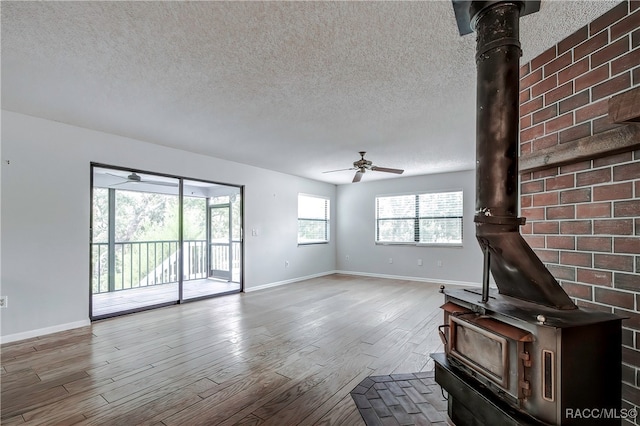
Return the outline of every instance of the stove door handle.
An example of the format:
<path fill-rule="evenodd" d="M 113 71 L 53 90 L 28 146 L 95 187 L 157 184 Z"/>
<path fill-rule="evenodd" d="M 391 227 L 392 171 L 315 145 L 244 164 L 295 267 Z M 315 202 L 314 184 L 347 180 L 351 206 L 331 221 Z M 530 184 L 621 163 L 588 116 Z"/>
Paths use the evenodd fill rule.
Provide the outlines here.
<path fill-rule="evenodd" d="M 448 341 L 447 336 L 443 330 L 443 329 L 451 327 L 447 324 L 444 325 L 442 325 L 438 326 L 438 333 L 442 342 L 445 347 L 445 351 L 448 352 Z"/>

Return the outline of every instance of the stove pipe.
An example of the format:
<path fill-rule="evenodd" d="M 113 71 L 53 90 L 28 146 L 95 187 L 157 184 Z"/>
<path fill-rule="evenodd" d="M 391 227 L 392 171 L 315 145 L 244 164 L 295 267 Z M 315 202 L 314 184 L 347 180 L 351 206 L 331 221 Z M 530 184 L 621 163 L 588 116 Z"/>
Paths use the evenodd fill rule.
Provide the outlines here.
<path fill-rule="evenodd" d="M 521 53 L 519 38 L 519 16 L 539 10 L 539 2 L 505 1 L 454 1 L 453 5 L 461 34 L 475 30 L 477 34 L 477 104 L 476 139 L 476 237 L 485 255 L 485 266 L 483 296 L 485 303 L 488 296 L 488 271 L 489 267 L 500 293 L 558 309 L 576 309 L 576 306 L 519 233 L 519 227 L 524 224 L 524 218 L 517 218 L 518 206 L 519 69 Z"/>

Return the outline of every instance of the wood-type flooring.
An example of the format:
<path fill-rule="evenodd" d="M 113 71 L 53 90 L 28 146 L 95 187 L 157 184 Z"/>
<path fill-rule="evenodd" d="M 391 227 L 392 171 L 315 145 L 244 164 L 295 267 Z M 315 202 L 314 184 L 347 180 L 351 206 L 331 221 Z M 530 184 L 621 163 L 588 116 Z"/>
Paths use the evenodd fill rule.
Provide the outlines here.
<path fill-rule="evenodd" d="M 1 349 L 1 421 L 2 425 L 204 425 L 360 425 L 364 423 L 349 393 L 368 376 L 423 372 L 434 370 L 429 353 L 443 351 L 436 327 L 442 323 L 441 305 L 444 299 L 437 284 L 343 275 L 330 275 L 309 280 L 258 291 L 225 296 L 94 322 L 91 326 L 3 345 Z"/>

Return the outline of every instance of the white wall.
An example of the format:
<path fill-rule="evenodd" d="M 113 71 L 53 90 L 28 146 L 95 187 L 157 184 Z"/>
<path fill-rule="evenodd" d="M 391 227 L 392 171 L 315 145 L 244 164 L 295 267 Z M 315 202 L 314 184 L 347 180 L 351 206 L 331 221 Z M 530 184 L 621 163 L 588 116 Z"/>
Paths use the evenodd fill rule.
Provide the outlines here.
<path fill-rule="evenodd" d="M 0 310 L 1 336 L 8 341 L 59 330 L 88 323 L 89 309 L 89 230 L 90 162 L 95 162 L 218 182 L 245 186 L 245 289 L 249 290 L 310 276 L 326 274 L 335 270 L 335 251 L 336 231 L 332 226 L 331 244 L 297 247 L 297 193 L 302 192 L 330 197 L 334 218 L 336 186 L 227 161 L 2 110 L 1 237 L 1 270 L 0 293 L 9 297 L 8 308 Z M 257 236 L 251 236 L 251 229 L 257 229 Z"/>
<path fill-rule="evenodd" d="M 92 162 L 245 186 L 245 287 L 247 291 L 336 271 L 383 276 L 409 277 L 414 279 L 444 283 L 480 283 L 482 267 L 481 252 L 475 239 L 473 223 L 475 180 L 473 171 L 375 181 L 336 187 L 332 185 L 108 134 L 2 110 L 2 162 L 0 197 L 2 208 L 0 232 L 0 294 L 9 297 L 9 307 L 0 311 L 0 334 L 4 342 L 88 324 L 89 310 L 89 218 L 90 166 Z M 463 247 L 382 246 L 374 243 L 374 195 L 463 188 L 465 216 Z M 297 247 L 297 196 L 299 192 L 327 196 L 331 201 L 331 244 Z M 423 266 L 417 266 L 417 259 L 423 259 Z M 257 236 L 252 236 L 251 229 L 257 230 Z"/>
<path fill-rule="evenodd" d="M 359 183 L 355 185 L 338 185 L 337 198 L 338 207 L 337 225 L 338 229 L 337 264 L 338 270 L 342 272 L 378 276 L 409 277 L 413 279 L 442 283 L 480 285 L 482 278 L 482 254 L 475 237 L 475 228 L 473 220 L 475 205 L 475 170 L 462 172 L 447 173 Z M 376 245 L 374 241 L 375 233 L 375 196 L 423 191 L 427 192 L 463 189 L 464 222 L 463 227 L 463 247 L 396 245 Z M 418 267 L 418 259 L 422 259 L 423 265 Z M 389 258 L 393 258 L 393 263 L 389 264 Z M 438 261 L 442 261 L 442 266 L 438 267 Z"/>

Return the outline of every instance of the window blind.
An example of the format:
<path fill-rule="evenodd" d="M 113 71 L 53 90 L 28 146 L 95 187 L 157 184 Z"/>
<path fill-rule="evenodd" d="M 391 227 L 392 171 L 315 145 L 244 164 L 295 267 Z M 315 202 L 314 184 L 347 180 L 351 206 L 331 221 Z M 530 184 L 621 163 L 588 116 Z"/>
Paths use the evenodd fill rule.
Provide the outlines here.
<path fill-rule="evenodd" d="M 376 197 L 376 242 L 387 243 L 457 244 L 462 244 L 463 214 L 463 191 L 422 193 Z"/>
<path fill-rule="evenodd" d="M 298 244 L 306 244 L 325 243 L 329 241 L 329 214 L 330 210 L 329 206 L 330 200 L 326 198 L 322 197 L 303 194 L 298 194 Z"/>

